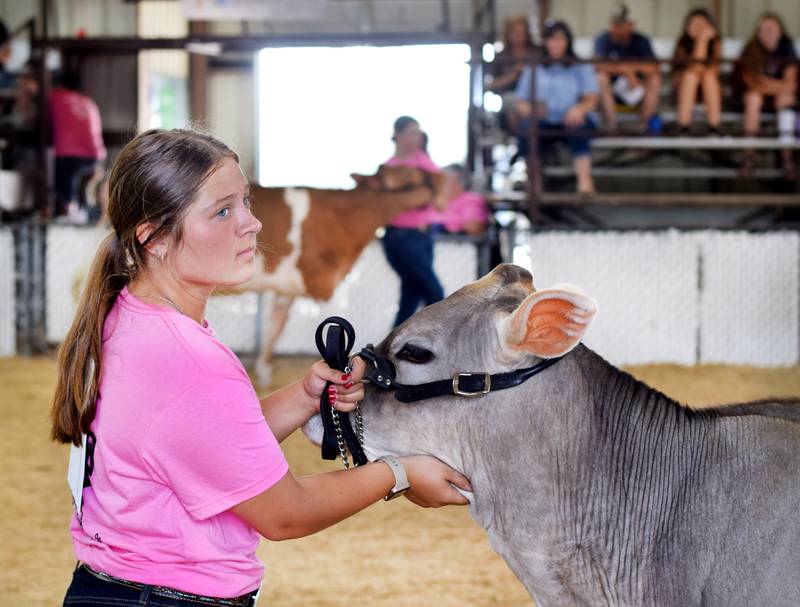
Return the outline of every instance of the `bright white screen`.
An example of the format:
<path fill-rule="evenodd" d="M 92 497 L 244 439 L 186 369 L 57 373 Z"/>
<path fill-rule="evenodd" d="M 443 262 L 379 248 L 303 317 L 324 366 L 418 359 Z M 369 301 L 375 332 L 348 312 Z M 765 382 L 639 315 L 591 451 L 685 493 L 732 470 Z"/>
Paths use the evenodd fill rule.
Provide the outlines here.
<path fill-rule="evenodd" d="M 386 47 L 350 47 L 268 48 L 258 54 L 258 180 L 265 186 L 305 185 L 320 187 L 345 188 L 353 186 L 350 173 L 371 173 L 394 153 L 391 138 L 393 121 L 400 115 L 409 115 L 417 119 L 430 138 L 428 150 L 434 162 L 441 166 L 466 160 L 467 118 L 469 95 L 469 47 L 463 44 Z"/>

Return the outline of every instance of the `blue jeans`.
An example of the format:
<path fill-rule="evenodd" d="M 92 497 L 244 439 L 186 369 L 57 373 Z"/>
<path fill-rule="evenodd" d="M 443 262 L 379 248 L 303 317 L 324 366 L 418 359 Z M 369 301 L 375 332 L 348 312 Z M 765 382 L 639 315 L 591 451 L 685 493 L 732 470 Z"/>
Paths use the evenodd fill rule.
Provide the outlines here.
<path fill-rule="evenodd" d="M 382 241 L 385 254 L 390 265 L 401 278 L 401 294 L 398 312 L 394 323 L 395 327 L 414 314 L 421 303 L 429 305 L 443 299 L 444 295 L 443 289 L 433 270 L 433 255 L 434 241 L 430 232 L 409 228 L 397 228 L 388 226 Z"/>
<path fill-rule="evenodd" d="M 571 135 L 569 130 L 564 124 L 539 121 L 539 129 L 563 132 L 563 136 L 553 134 L 546 137 L 540 136 L 539 141 L 540 154 L 545 154 L 558 142 L 565 142 L 569 148 L 572 158 L 590 154 L 590 137 L 583 135 Z M 522 157 L 526 157 L 528 148 L 527 133 L 530 124 L 526 118 L 520 125 L 521 136 L 519 153 Z M 582 125 L 574 130 L 587 131 L 593 131 L 597 128 L 593 119 L 587 116 Z"/>
<path fill-rule="evenodd" d="M 64 598 L 63 607 L 212 607 L 217 607 L 222 604 L 215 602 L 200 602 L 154 595 L 152 586 L 145 586 L 141 589 L 100 579 L 82 567 L 78 567 L 74 572 L 72 581 Z"/>

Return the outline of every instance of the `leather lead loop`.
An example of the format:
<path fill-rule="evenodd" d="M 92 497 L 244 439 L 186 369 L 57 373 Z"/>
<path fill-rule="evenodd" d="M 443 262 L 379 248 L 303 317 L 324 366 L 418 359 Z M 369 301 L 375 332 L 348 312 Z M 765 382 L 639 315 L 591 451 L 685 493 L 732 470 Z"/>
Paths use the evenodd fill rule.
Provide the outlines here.
<path fill-rule="evenodd" d="M 355 340 L 355 332 L 352 326 L 346 319 L 337 316 L 333 316 L 326 319 L 318 326 L 315 336 L 316 345 L 325 362 L 332 368 L 344 372 L 349 362 L 349 355 Z M 324 431 L 321 447 L 322 459 L 335 460 L 340 453 L 337 440 L 331 405 L 328 398 L 328 388 L 332 382 L 327 382 L 320 399 L 320 414 L 322 419 Z M 338 412 L 343 438 L 356 466 L 367 464 L 367 459 L 350 422 L 349 414 L 345 412 Z"/>

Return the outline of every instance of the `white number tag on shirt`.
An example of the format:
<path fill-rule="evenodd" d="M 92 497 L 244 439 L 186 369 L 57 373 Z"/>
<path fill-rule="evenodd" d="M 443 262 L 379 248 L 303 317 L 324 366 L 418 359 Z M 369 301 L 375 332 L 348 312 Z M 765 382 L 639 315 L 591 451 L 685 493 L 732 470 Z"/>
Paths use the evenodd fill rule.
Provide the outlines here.
<path fill-rule="evenodd" d="M 73 443 L 70 448 L 70 455 L 67 475 L 67 479 L 72 495 L 74 508 L 79 515 L 82 511 L 82 499 L 86 465 L 87 435 L 83 433 L 81 447 L 76 447 Z"/>

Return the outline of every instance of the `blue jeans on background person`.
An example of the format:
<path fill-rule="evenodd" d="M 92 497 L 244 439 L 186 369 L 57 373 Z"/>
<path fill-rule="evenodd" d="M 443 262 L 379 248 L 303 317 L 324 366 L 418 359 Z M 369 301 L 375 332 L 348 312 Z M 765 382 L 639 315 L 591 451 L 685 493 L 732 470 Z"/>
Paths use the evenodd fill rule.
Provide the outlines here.
<path fill-rule="evenodd" d="M 582 124 L 576 129 L 568 129 L 564 124 L 539 121 L 539 129 L 543 130 L 563 132 L 563 136 L 558 134 L 551 134 L 539 137 L 539 146 L 540 154 L 544 154 L 551 150 L 554 144 L 558 142 L 565 142 L 568 147 L 573 158 L 583 155 L 590 154 L 590 137 L 585 135 L 571 135 L 570 131 L 596 131 L 596 123 L 591 117 L 587 116 Z M 527 134 L 529 127 L 529 123 L 527 119 L 520 124 L 519 150 L 518 155 L 523 158 L 527 157 L 529 146 Z"/>
<path fill-rule="evenodd" d="M 104 580 L 99 578 L 88 571 L 83 567 L 79 567 L 74 570 L 72 582 L 64 598 L 63 607 L 189 607 L 225 607 L 225 602 L 201 602 L 157 595 L 153 593 L 153 586 L 146 586 L 138 588 Z"/>
<path fill-rule="evenodd" d="M 396 228 L 388 225 L 382 242 L 387 261 L 399 276 L 401 281 L 399 308 L 393 326 L 397 326 L 415 313 L 420 304 L 430 305 L 444 298 L 444 291 L 433 269 L 434 240 L 431 232 L 410 228 Z"/>

